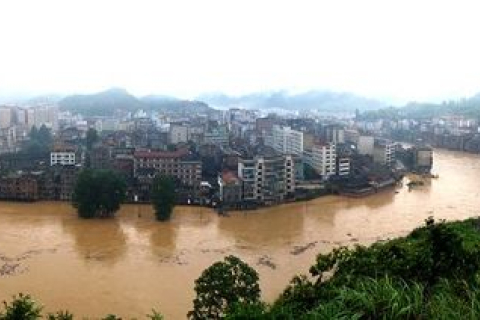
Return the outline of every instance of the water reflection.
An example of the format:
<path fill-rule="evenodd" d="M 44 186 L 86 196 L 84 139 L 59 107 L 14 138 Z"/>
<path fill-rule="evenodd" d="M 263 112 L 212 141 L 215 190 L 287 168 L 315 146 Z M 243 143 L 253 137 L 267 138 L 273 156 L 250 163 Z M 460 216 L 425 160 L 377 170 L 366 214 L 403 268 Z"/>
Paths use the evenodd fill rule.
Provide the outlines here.
<path fill-rule="evenodd" d="M 64 231 L 72 236 L 75 245 L 74 248 L 77 254 L 86 261 L 91 262 L 99 262 L 102 264 L 112 265 L 121 260 L 126 251 L 127 239 L 121 227 L 120 222 L 116 219 L 102 219 L 104 220 L 80 219 L 75 217 L 71 219 L 63 220 L 62 226 Z"/>
<path fill-rule="evenodd" d="M 167 222 L 165 223 L 159 223 L 156 227 L 151 229 L 149 234 L 150 246 L 152 253 L 156 256 L 167 256 L 174 252 L 176 248 L 177 233 L 178 233 L 176 226 L 172 226 Z"/>
<path fill-rule="evenodd" d="M 304 225 L 305 203 L 295 203 L 282 206 L 267 208 L 255 211 L 250 211 L 231 213 L 230 217 L 223 217 L 218 220 L 218 229 L 221 235 L 226 235 L 230 240 L 238 245 L 255 246 L 282 247 L 285 243 L 291 243 L 297 241 L 301 238 Z M 256 223 L 251 223 L 253 219 Z"/>

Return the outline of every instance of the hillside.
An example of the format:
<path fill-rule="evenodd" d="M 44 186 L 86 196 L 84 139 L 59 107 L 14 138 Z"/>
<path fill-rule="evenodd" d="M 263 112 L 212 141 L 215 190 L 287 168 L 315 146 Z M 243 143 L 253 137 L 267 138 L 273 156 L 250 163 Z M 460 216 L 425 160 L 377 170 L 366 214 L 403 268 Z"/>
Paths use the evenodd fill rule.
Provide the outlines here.
<path fill-rule="evenodd" d="M 463 99 L 456 101 L 447 101 L 440 103 L 426 103 L 412 102 L 402 107 L 398 108 L 391 107 L 368 111 L 363 113 L 362 117 L 369 120 L 382 119 L 400 119 L 404 118 L 427 119 L 444 116 L 459 116 L 470 117 L 476 119 L 480 119 L 480 93 L 467 99 Z"/>
<path fill-rule="evenodd" d="M 198 101 L 193 101 L 179 100 L 174 98 L 162 96 L 147 96 L 140 99 L 130 94 L 125 89 L 114 88 L 99 93 L 84 95 L 74 95 L 68 96 L 59 101 L 59 105 L 62 110 L 69 111 L 82 114 L 86 116 L 105 116 L 112 115 L 117 112 L 133 112 L 139 109 L 147 111 L 160 111 L 168 113 L 184 114 L 201 113 L 210 113 L 216 111 L 209 107 L 206 103 Z"/>

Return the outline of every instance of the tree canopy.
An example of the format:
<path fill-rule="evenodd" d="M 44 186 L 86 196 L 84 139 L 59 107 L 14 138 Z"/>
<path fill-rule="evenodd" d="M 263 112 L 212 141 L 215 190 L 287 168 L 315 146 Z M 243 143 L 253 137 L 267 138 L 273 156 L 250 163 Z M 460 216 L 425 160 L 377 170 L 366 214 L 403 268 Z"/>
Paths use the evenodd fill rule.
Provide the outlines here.
<path fill-rule="evenodd" d="M 44 125 L 42 125 L 38 130 L 36 126 L 33 126 L 29 134 L 29 141 L 25 145 L 23 151 L 25 153 L 34 154 L 36 155 L 45 153 L 50 151 L 52 145 L 53 139 L 51 134 L 51 130 Z"/>
<path fill-rule="evenodd" d="M 246 305 L 258 303 L 260 298 L 260 288 L 258 282 L 259 278 L 258 274 L 254 269 L 237 257 L 233 256 L 227 256 L 224 260 L 215 263 L 204 271 L 200 277 L 195 281 L 195 287 L 196 297 L 193 302 L 194 306 L 193 310 L 188 313 L 188 317 L 192 319 L 218 319 L 223 317 L 229 309 L 238 304 Z"/>
<path fill-rule="evenodd" d="M 176 199 L 175 188 L 175 183 L 173 179 L 169 177 L 165 176 L 156 176 L 153 182 L 152 191 L 151 197 L 155 212 L 156 218 L 160 221 L 165 221 L 170 219 L 175 203 Z"/>
<path fill-rule="evenodd" d="M 84 169 L 79 175 L 74 189 L 73 200 L 73 206 L 77 209 L 79 217 L 85 218 L 106 217 L 112 217 L 119 208 L 125 197 L 126 185 L 122 178 L 114 172 L 106 170 L 96 170 Z"/>
<path fill-rule="evenodd" d="M 89 128 L 86 135 L 86 144 L 87 150 L 91 150 L 94 144 L 97 142 L 98 138 L 98 134 L 96 130 L 92 128 Z"/>

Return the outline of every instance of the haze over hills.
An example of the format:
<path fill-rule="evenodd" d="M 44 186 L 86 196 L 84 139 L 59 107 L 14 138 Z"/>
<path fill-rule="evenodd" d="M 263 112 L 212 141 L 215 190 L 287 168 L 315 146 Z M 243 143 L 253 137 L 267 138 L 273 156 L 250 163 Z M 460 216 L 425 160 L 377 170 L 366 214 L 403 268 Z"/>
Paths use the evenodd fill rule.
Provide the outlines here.
<path fill-rule="evenodd" d="M 387 106 L 386 104 L 376 100 L 361 97 L 348 93 L 338 93 L 322 91 L 313 91 L 293 95 L 283 91 L 279 91 L 267 93 L 259 92 L 237 97 L 230 96 L 223 94 L 203 94 L 193 101 L 181 100 L 174 97 L 162 95 L 150 95 L 138 98 L 129 93 L 124 89 L 114 88 L 94 94 L 68 96 L 59 101 L 61 109 L 89 115 L 108 115 L 118 110 L 134 111 L 138 109 L 187 113 L 192 112 L 209 113 L 216 109 L 225 109 L 237 107 L 252 109 L 281 109 L 290 111 L 303 110 L 311 110 L 353 112 L 357 109 L 362 110 L 376 110 Z"/>
<path fill-rule="evenodd" d="M 387 104 L 378 100 L 370 99 L 349 93 L 340 93 L 328 91 L 319 91 L 315 90 L 297 94 L 292 94 L 282 90 L 283 91 L 265 92 L 259 92 L 236 97 L 223 94 L 205 94 L 198 97 L 199 100 L 204 101 L 213 107 L 222 108 L 238 107 L 260 109 L 281 109 L 293 111 L 294 110 L 309 110 L 334 111 L 353 112 L 357 109 L 364 111 L 369 110 L 374 110 L 386 107 Z"/>
<path fill-rule="evenodd" d="M 181 113 L 197 112 L 204 113 L 214 112 L 214 110 L 204 103 L 199 101 L 192 101 L 180 100 L 175 98 L 163 96 L 147 96 L 142 98 L 138 98 L 130 94 L 125 89 L 117 88 L 113 88 L 108 90 L 93 94 L 83 95 L 74 95 L 68 96 L 59 101 L 59 105 L 62 110 L 70 111 L 90 116 L 106 116 L 114 114 L 117 111 L 127 111 L 132 112 L 141 109 L 148 111 L 152 110 L 161 111 L 167 111 Z"/>
<path fill-rule="evenodd" d="M 259 92 L 238 96 L 232 96 L 220 93 L 212 93 L 200 95 L 194 100 L 184 100 L 166 95 L 150 95 L 139 97 L 133 95 L 123 88 L 114 88 L 91 94 L 80 94 L 64 96 L 57 94 L 34 96 L 6 96 L 0 97 L 0 103 L 19 103 L 27 105 L 32 105 L 43 102 L 58 103 L 61 109 L 89 116 L 106 116 L 111 115 L 118 111 L 135 111 L 139 109 L 168 112 L 180 114 L 197 113 L 209 114 L 218 109 L 241 108 L 275 111 L 279 110 L 292 111 L 353 112 L 357 109 L 371 118 L 407 116 L 416 117 L 427 117 L 446 114 L 460 115 L 480 117 L 480 93 L 469 98 L 439 103 L 421 102 L 412 102 L 400 107 L 392 107 L 385 102 L 375 99 L 371 99 L 349 93 L 341 93 L 317 90 L 293 94 L 283 90 L 267 92 Z"/>

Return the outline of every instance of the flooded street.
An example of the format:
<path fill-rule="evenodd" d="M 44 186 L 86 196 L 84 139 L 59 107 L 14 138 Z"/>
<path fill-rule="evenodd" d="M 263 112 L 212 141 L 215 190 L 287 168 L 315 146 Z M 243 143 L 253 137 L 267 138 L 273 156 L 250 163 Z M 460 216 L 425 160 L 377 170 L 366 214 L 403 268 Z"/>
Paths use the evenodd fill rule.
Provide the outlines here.
<path fill-rule="evenodd" d="M 308 202 L 290 204 L 248 212 L 233 213 L 230 217 L 218 217 L 211 209 L 192 207 L 177 207 L 170 223 L 155 222 L 151 207 L 147 205 L 124 205 L 114 220 L 79 220 L 70 204 L 42 202 L 31 204 L 0 202 L 0 301 L 18 292 L 30 293 L 45 305 L 45 311 L 67 309 L 79 316 L 99 317 L 111 312 L 126 317 L 142 317 L 154 308 L 160 311 L 169 319 L 183 319 L 192 306 L 194 281 L 207 266 L 229 254 L 238 255 L 260 273 L 262 293 L 264 300 L 272 301 L 295 274 L 307 272 L 318 252 L 325 252 L 336 246 L 357 243 L 365 243 L 405 234 L 431 215 L 439 219 L 462 219 L 478 215 L 480 211 L 480 156 L 450 151 L 435 150 L 433 173 L 438 173 L 440 178 L 409 192 L 407 186 L 361 199 L 352 199 L 330 196 Z"/>

